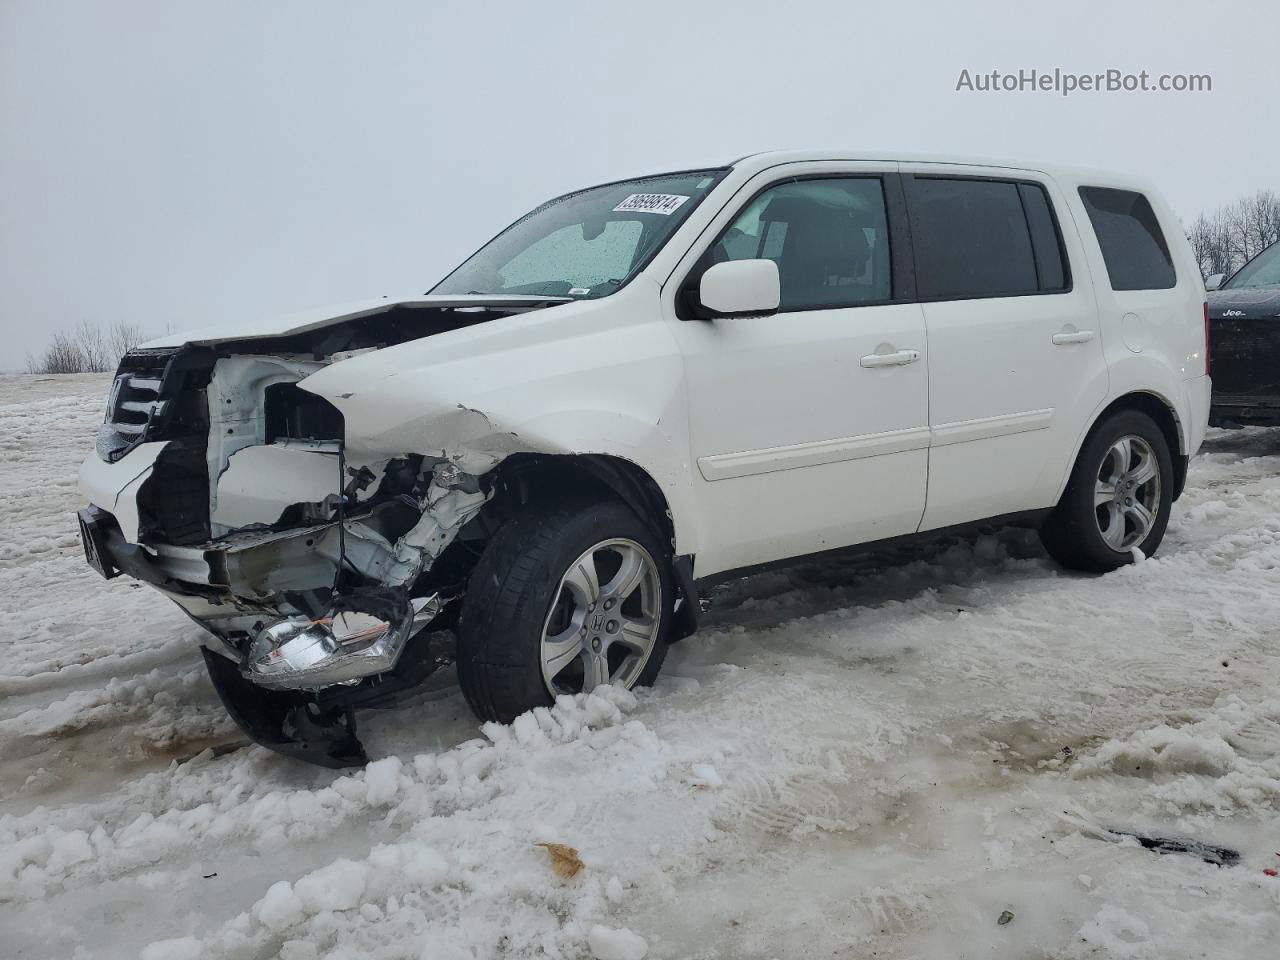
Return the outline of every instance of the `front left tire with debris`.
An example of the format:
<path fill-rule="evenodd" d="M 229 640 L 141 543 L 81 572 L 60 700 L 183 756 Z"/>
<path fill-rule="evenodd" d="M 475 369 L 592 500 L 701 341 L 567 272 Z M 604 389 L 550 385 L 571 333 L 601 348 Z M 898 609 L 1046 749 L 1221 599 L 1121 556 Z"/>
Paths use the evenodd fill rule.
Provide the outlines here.
<path fill-rule="evenodd" d="M 629 688 L 652 684 L 665 658 L 673 610 L 674 591 L 670 552 L 653 530 L 625 505 L 610 499 L 568 501 L 536 507 L 499 530 L 488 544 L 469 581 L 458 626 L 457 664 L 460 687 L 473 711 L 482 719 L 506 722 L 535 707 L 551 705 L 558 694 L 586 692 L 603 683 Z"/>

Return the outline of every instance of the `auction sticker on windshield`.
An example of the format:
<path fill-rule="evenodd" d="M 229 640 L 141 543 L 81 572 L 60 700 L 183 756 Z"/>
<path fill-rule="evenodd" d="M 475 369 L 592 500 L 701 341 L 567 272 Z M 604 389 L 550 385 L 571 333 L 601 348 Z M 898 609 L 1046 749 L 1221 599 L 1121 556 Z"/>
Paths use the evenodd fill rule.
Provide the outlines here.
<path fill-rule="evenodd" d="M 630 211 L 648 212 L 664 215 L 669 215 L 680 207 L 690 197 L 682 195 L 654 194 L 646 193 L 644 194 L 633 194 L 629 196 L 613 208 L 613 212 Z"/>

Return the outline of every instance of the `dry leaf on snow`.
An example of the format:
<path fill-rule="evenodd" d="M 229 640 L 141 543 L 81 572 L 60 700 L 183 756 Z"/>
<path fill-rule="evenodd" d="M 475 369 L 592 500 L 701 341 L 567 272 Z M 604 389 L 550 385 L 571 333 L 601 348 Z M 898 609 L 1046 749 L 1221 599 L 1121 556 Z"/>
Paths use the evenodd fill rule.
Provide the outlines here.
<path fill-rule="evenodd" d="M 552 868 L 559 876 L 565 879 L 569 879 L 577 875 L 584 867 L 584 863 L 580 858 L 576 849 L 565 845 L 554 843 L 540 843 L 535 845 L 545 848 L 551 856 Z"/>

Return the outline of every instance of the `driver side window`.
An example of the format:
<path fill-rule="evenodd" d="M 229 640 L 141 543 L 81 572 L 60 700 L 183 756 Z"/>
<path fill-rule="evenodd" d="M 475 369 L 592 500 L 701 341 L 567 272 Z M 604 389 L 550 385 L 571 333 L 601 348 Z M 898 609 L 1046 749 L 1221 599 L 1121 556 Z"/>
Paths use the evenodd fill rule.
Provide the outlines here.
<path fill-rule="evenodd" d="M 772 187 L 753 199 L 709 251 L 709 264 L 732 260 L 765 258 L 778 264 L 781 288 L 780 311 L 844 307 L 891 300 L 892 292 L 888 229 L 882 183 L 877 177 L 797 180 Z"/>

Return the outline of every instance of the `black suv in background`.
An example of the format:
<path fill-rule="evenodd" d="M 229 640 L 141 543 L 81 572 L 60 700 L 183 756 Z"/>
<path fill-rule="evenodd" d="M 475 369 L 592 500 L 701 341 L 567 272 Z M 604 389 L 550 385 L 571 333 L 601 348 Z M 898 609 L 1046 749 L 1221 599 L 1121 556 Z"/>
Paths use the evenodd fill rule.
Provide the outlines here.
<path fill-rule="evenodd" d="M 1222 275 L 1211 276 L 1207 281 L 1213 387 L 1210 423 L 1214 425 L 1280 425 L 1280 243 L 1275 243 L 1254 257 L 1222 284 Z"/>

